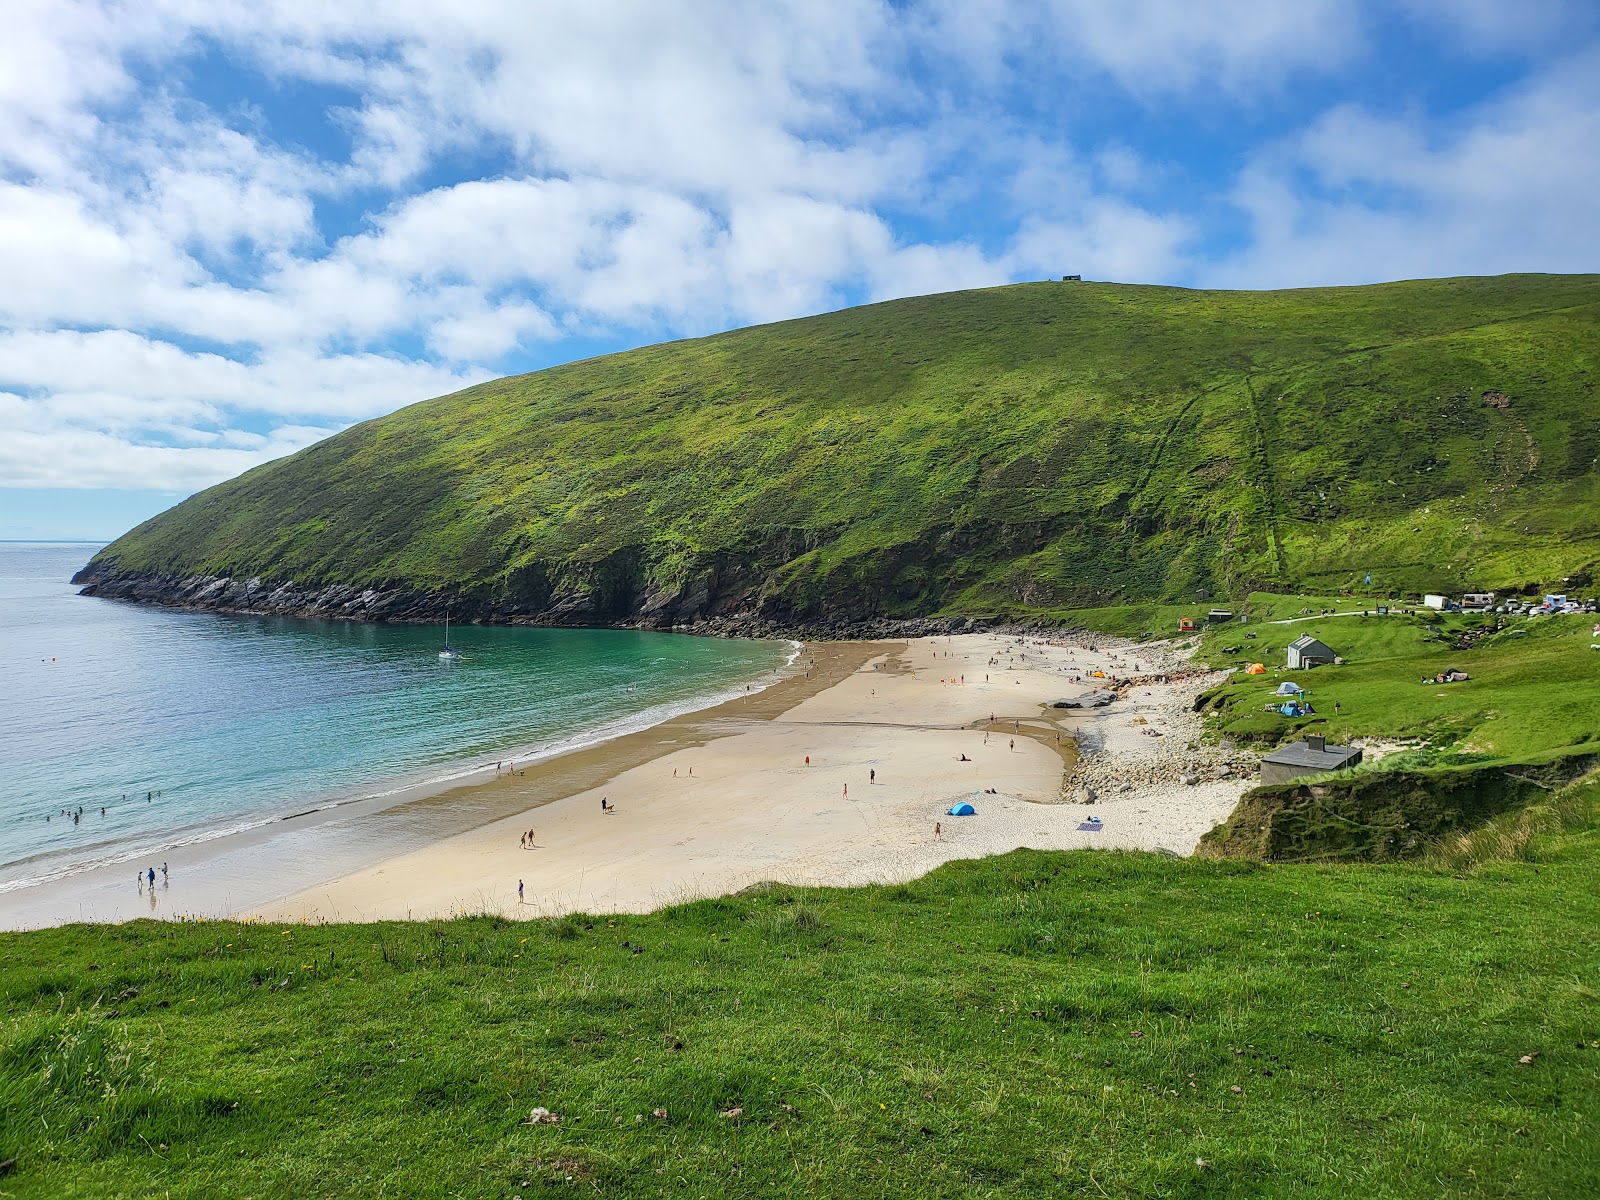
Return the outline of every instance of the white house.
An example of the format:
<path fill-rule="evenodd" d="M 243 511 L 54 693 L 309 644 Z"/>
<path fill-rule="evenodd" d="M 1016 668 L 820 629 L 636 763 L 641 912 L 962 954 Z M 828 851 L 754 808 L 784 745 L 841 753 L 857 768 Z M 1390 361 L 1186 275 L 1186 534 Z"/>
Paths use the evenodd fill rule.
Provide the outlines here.
<path fill-rule="evenodd" d="M 1336 657 L 1333 651 L 1326 645 L 1308 634 L 1298 638 L 1287 646 L 1287 666 L 1291 669 L 1309 668 L 1318 665 L 1332 664 Z"/>

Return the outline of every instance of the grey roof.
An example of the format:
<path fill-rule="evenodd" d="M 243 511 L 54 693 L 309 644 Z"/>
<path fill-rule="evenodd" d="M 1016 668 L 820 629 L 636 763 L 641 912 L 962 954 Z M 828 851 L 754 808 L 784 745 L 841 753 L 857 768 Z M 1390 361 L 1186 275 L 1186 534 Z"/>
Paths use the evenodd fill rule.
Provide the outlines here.
<path fill-rule="evenodd" d="M 1308 634 L 1304 634 L 1290 643 L 1290 648 L 1310 649 L 1314 647 L 1318 647 L 1332 655 L 1332 650 L 1324 643 Z"/>
<path fill-rule="evenodd" d="M 1263 761 L 1279 765 L 1313 768 L 1319 771 L 1337 770 L 1361 753 L 1357 748 L 1329 745 L 1322 751 L 1313 750 L 1305 741 L 1298 741 L 1281 748 L 1265 757 Z"/>

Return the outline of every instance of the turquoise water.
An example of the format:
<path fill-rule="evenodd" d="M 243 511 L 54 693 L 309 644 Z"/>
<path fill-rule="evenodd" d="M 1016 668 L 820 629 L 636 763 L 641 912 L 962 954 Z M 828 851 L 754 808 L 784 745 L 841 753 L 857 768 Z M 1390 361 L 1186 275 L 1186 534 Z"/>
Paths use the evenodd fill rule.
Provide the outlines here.
<path fill-rule="evenodd" d="M 464 654 L 461 662 L 440 661 L 443 629 L 177 612 L 79 596 L 67 581 L 98 547 L 0 543 L 0 618 L 10 642 L 0 682 L 0 890 L 91 864 L 210 838 L 303 808 L 392 793 L 405 785 L 448 780 L 499 760 L 549 754 L 642 727 L 738 693 L 779 668 L 792 651 L 789 644 L 624 631 L 452 627 L 450 641 Z"/>

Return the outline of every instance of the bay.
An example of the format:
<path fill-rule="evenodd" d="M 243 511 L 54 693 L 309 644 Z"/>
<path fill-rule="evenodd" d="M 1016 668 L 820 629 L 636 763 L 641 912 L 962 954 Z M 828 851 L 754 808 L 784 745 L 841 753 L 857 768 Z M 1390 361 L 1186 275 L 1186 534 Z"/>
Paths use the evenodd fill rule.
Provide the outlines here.
<path fill-rule="evenodd" d="M 0 543 L 0 617 L 9 645 L 0 679 L 0 891 L 240 830 L 310 807 L 325 807 L 464 777 L 496 761 L 549 756 L 722 701 L 770 678 L 793 652 L 790 644 L 627 631 L 451 626 L 450 641 L 464 656 L 458 663 L 440 660 L 444 628 L 182 612 L 78 596 L 69 578 L 99 547 L 79 544 Z"/>

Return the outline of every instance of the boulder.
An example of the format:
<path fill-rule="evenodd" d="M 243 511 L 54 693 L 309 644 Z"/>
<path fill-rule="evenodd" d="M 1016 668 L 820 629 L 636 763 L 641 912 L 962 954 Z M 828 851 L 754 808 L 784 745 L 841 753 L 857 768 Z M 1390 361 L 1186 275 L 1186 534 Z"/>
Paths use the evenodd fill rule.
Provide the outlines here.
<path fill-rule="evenodd" d="M 1057 709 L 1100 708 L 1108 705 L 1116 698 L 1113 693 L 1100 690 L 1094 690 L 1077 697 L 1059 699 L 1051 703 L 1051 707 Z"/>

